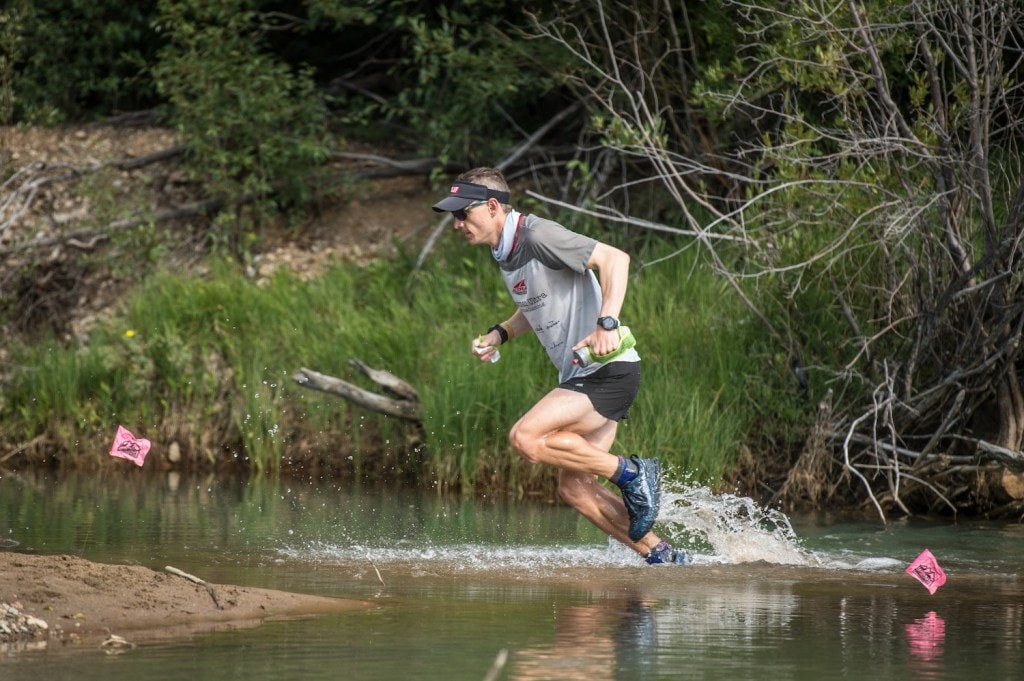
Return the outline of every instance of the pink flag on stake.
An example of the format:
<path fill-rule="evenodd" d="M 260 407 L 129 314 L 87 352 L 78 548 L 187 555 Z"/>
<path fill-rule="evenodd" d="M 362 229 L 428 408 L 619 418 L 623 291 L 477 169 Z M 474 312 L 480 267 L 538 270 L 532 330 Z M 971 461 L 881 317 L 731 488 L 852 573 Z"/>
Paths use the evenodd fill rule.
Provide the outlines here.
<path fill-rule="evenodd" d="M 133 461 L 136 465 L 141 467 L 143 465 L 145 458 L 151 447 L 151 442 L 147 439 L 141 438 L 137 438 L 129 431 L 119 424 L 113 445 L 110 451 L 111 456 L 123 458 Z"/>
<path fill-rule="evenodd" d="M 930 594 L 934 594 L 936 590 L 946 582 L 946 574 L 940 566 L 932 553 L 926 548 L 905 571 L 919 581 L 929 590 Z"/>

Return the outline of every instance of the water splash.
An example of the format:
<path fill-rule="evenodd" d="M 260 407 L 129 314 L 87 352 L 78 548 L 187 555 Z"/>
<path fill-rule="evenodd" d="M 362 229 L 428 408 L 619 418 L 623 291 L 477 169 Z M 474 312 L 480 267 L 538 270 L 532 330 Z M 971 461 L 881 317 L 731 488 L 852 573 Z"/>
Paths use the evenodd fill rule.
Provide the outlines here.
<path fill-rule="evenodd" d="M 737 564 L 753 562 L 801 566 L 823 566 L 822 561 L 802 547 L 788 517 L 781 511 L 763 508 L 750 498 L 727 494 L 716 494 L 706 487 L 667 479 L 663 481 L 662 508 L 655 530 L 658 534 L 690 552 L 697 564 Z M 642 561 L 633 551 L 613 540 L 604 545 L 570 546 L 502 545 L 483 545 L 471 543 L 435 543 L 430 540 L 381 540 L 380 545 L 351 539 L 340 543 L 315 541 L 301 545 L 279 548 L 280 555 L 285 558 L 337 564 L 399 564 L 428 573 L 439 571 L 449 572 L 524 571 L 536 574 L 573 568 L 627 567 L 641 565 Z"/>
<path fill-rule="evenodd" d="M 658 522 L 659 533 L 687 548 L 696 555 L 696 562 L 717 562 L 732 564 L 762 561 L 773 564 L 807 566 L 817 566 L 821 564 L 818 558 L 803 548 L 787 516 L 779 510 L 761 508 L 753 499 L 729 494 L 716 494 L 707 487 L 666 479 L 663 482 L 662 506 Z"/>
<path fill-rule="evenodd" d="M 642 562 L 634 552 L 613 550 L 599 545 L 567 547 L 505 546 L 462 544 L 440 546 L 403 542 L 381 547 L 357 543 L 346 545 L 318 542 L 312 542 L 302 546 L 290 546 L 279 548 L 277 552 L 282 558 L 331 564 L 401 565 L 424 574 L 437 574 L 493 572 L 513 573 L 523 572 L 535 575 L 580 568 L 634 567 Z"/>

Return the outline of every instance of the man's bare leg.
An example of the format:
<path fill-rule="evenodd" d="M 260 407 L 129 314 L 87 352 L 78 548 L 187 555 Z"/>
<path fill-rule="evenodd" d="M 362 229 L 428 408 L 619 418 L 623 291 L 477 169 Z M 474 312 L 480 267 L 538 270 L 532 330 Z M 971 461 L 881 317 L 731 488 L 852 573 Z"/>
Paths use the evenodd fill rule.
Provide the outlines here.
<path fill-rule="evenodd" d="M 621 497 L 598 482 L 598 477 L 611 478 L 618 468 L 618 457 L 609 453 L 617 431 L 617 423 L 599 414 L 584 394 L 557 388 L 543 398 L 515 424 L 510 434 L 510 441 L 523 458 L 532 463 L 545 463 L 559 467 L 559 494 L 562 499 L 607 534 L 644 556 L 661 541 L 654 533 L 650 532 L 635 543 L 628 536 L 629 518 Z"/>
<path fill-rule="evenodd" d="M 561 498 L 602 531 L 621 543 L 631 548 L 642 556 L 646 556 L 661 540 L 651 531 L 638 542 L 633 542 L 628 535 L 629 518 L 620 496 L 601 484 L 596 476 L 569 471 L 559 470 L 558 489 Z"/>
<path fill-rule="evenodd" d="M 597 446 L 587 439 L 586 435 L 597 432 L 608 424 L 609 420 L 594 410 L 589 398 L 584 394 L 560 388 L 556 388 L 547 394 L 524 415 L 513 427 L 509 436 L 511 444 L 521 456 L 529 462 L 553 465 L 561 469 L 611 478 L 617 470 L 618 458 L 603 447 Z M 614 430 L 610 436 L 614 440 Z"/>

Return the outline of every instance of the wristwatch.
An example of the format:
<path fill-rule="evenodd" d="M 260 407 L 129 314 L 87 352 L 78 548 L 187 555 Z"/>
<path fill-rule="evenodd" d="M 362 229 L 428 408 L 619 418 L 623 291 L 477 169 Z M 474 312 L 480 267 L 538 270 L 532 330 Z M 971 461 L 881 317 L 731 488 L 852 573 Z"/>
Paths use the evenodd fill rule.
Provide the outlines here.
<path fill-rule="evenodd" d="M 600 327 L 606 330 L 613 330 L 619 327 L 620 323 L 616 318 L 609 316 L 598 317 L 597 323 Z"/>

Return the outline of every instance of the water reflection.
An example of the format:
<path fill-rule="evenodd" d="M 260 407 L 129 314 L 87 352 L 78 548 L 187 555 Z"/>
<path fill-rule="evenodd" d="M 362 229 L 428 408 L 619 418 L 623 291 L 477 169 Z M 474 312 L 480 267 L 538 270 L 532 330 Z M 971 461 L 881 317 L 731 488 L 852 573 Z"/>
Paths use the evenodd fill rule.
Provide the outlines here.
<path fill-rule="evenodd" d="M 73 553 L 104 562 L 134 562 L 160 569 L 168 563 L 213 581 L 374 600 L 381 607 L 371 612 L 268 625 L 251 631 L 204 637 L 169 647 L 141 647 L 117 658 L 117 667 L 79 662 L 102 651 L 17 651 L 27 677 L 84 681 L 244 678 L 249 681 L 347 678 L 364 680 L 482 678 L 500 649 L 509 654 L 498 678 L 531 681 L 538 679 L 768 678 L 789 680 L 1019 678 L 1024 662 L 1024 585 L 1019 574 L 1024 555 L 1019 528 L 963 523 L 955 527 L 917 524 L 789 526 L 786 517 L 769 518 L 741 500 L 700 490 L 681 493 L 666 511 L 665 533 L 699 534 L 699 563 L 690 569 L 646 568 L 633 555 L 616 553 L 569 509 L 542 504 L 439 497 L 410 490 L 366 490 L 330 483 L 288 480 L 229 481 L 181 476 L 12 477 L 0 470 L 0 549 Z M 933 596 L 902 571 L 925 545 L 931 546 L 949 572 L 949 582 Z"/>
<path fill-rule="evenodd" d="M 905 625 L 905 632 L 912 660 L 914 661 L 911 666 L 919 678 L 926 679 L 938 678 L 942 676 L 943 667 L 942 663 L 946 629 L 945 621 L 932 610 L 923 617 Z"/>
<path fill-rule="evenodd" d="M 632 593 L 625 596 L 602 600 L 598 603 L 560 608 L 556 614 L 556 626 L 553 642 L 515 651 L 508 678 L 520 681 L 545 681 L 556 678 L 574 681 L 629 679 L 644 679 L 656 670 L 657 660 L 656 653 L 658 640 L 655 619 L 652 607 L 657 601 L 645 598 L 639 593 Z"/>
<path fill-rule="evenodd" d="M 1018 678 L 1014 672 L 1022 659 L 1021 624 L 1024 608 L 1016 588 L 1002 595 L 991 593 L 996 603 L 976 603 L 982 592 L 959 585 L 958 600 L 936 600 L 934 609 L 920 610 L 916 584 L 870 578 L 819 581 L 820 574 L 805 574 L 805 581 L 786 584 L 781 575 L 766 568 L 764 572 L 721 571 L 721 580 L 705 581 L 706 572 L 692 571 L 689 578 L 663 573 L 664 584 L 648 583 L 647 588 L 610 593 L 604 585 L 595 585 L 587 602 L 555 607 L 555 631 L 550 640 L 511 651 L 508 678 L 527 681 L 543 679 L 637 679 L 672 678 L 676 669 L 682 676 L 712 669 L 721 678 L 764 678 L 751 672 L 763 668 L 784 678 L 815 679 L 947 679 L 974 678 L 977 669 L 988 669 L 993 679 Z"/>
<path fill-rule="evenodd" d="M 794 639 L 792 624 L 797 614 L 799 599 L 787 590 L 767 594 L 764 585 L 751 584 L 741 585 L 718 584 L 708 590 L 683 586 L 680 597 L 667 599 L 655 589 L 629 590 L 622 594 L 593 594 L 594 602 L 559 608 L 556 613 L 555 635 L 551 642 L 514 651 L 508 678 L 523 681 L 537 681 L 555 678 L 584 681 L 591 679 L 637 679 L 662 678 L 671 668 L 688 669 L 694 656 L 720 658 L 716 668 L 725 674 L 733 666 L 742 677 L 741 669 L 757 658 L 770 643 Z M 675 574 L 670 581 L 676 591 Z"/>

